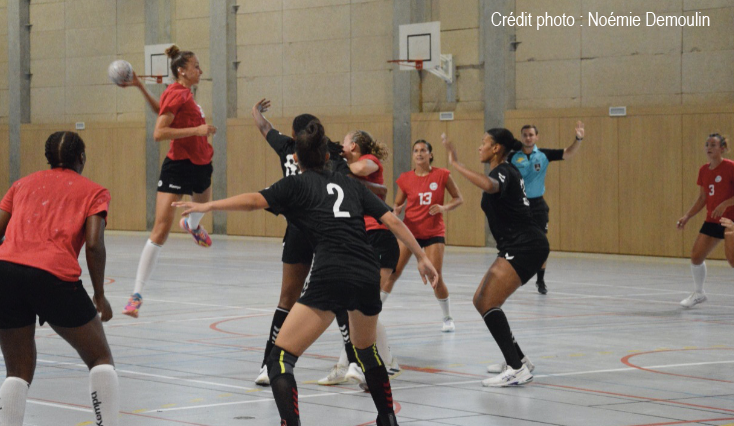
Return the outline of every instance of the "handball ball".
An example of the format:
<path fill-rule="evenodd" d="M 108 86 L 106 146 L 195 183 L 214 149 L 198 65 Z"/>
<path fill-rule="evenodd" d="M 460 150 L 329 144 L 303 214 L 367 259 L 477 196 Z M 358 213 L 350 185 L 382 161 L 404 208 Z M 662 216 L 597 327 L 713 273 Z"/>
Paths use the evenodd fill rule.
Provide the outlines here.
<path fill-rule="evenodd" d="M 130 63 L 124 60 L 116 60 L 109 65 L 108 72 L 108 76 L 112 82 L 119 86 L 124 83 L 128 83 L 132 81 L 133 77 L 133 69 Z"/>

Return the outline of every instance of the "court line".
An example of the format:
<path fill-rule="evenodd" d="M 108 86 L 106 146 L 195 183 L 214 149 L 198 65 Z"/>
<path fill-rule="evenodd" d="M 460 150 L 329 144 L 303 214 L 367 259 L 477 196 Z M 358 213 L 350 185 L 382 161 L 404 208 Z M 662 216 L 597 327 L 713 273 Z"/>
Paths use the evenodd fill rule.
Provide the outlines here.
<path fill-rule="evenodd" d="M 718 421 L 723 421 L 734 420 L 734 417 L 727 418 L 705 419 L 682 421 L 671 422 L 646 424 L 634 425 L 632 426 L 663 426 L 676 425 L 685 424 L 700 423 Z M 730 426 L 728 425 L 721 425 L 724 426 Z"/>
<path fill-rule="evenodd" d="M 653 367 L 642 367 L 631 363 L 629 359 L 636 356 L 654 353 L 689 351 L 693 350 L 697 351 L 702 350 L 733 350 L 728 348 L 698 348 L 694 349 L 674 349 L 654 351 L 637 353 L 628 355 L 622 358 L 621 362 L 631 367 L 645 371 L 655 373 L 695 379 L 713 381 L 727 383 L 734 383 L 731 381 L 720 379 L 714 379 L 695 376 L 663 372 L 652 370 Z"/>

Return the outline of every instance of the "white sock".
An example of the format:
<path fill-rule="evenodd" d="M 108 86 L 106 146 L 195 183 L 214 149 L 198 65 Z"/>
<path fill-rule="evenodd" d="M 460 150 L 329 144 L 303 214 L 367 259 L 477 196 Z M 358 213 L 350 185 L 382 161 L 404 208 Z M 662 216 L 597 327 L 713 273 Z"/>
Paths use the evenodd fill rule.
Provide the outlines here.
<path fill-rule="evenodd" d="M 381 290 L 380 295 L 381 302 L 384 304 L 386 300 L 387 300 L 390 295 L 390 293 Z"/>
<path fill-rule="evenodd" d="M 392 356 L 390 348 L 387 337 L 386 330 L 383 324 L 378 320 L 376 327 L 376 345 L 380 356 L 386 365 L 392 364 Z"/>
<path fill-rule="evenodd" d="M 443 317 L 451 317 L 450 310 L 450 297 L 445 298 L 447 299 L 437 299 L 438 302 L 441 307 L 443 313 Z"/>
<path fill-rule="evenodd" d="M 0 425 L 7 426 L 23 426 L 24 413 L 26 405 L 26 401 L 29 385 L 26 381 L 17 377 L 7 377 L 0 388 Z"/>
<path fill-rule="evenodd" d="M 135 285 L 133 293 L 141 293 L 145 284 L 151 277 L 157 263 L 158 257 L 163 246 L 154 243 L 149 239 L 148 239 L 141 254 L 135 282 Z"/>
<path fill-rule="evenodd" d="M 103 364 L 95 367 L 90 370 L 90 391 L 92 402 L 92 407 L 95 424 L 106 426 L 117 426 L 119 423 L 119 418 L 120 405 L 118 377 L 113 366 L 108 364 Z"/>
<path fill-rule="evenodd" d="M 695 289 L 696 292 L 703 293 L 703 288 L 707 273 L 707 268 L 705 262 L 699 265 L 695 265 L 691 264 L 691 271 L 693 276 Z"/>
<path fill-rule="evenodd" d="M 204 213 L 190 213 L 187 218 L 186 220 L 190 229 L 195 232 L 199 226 L 199 224 L 204 215 Z"/>
<path fill-rule="evenodd" d="M 349 363 L 347 356 L 345 347 L 342 344 L 342 347 L 339 359 L 337 363 L 337 365 L 344 367 L 348 367 Z"/>

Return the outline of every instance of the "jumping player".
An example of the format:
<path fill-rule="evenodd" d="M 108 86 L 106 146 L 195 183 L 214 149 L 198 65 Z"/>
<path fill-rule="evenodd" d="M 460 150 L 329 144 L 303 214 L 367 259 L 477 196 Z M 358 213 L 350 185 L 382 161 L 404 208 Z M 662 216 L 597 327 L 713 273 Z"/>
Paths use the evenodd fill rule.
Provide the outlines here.
<path fill-rule="evenodd" d="M 290 426 L 300 425 L 297 388 L 293 371 L 298 357 L 326 330 L 335 317 L 334 311 L 345 310 L 349 312 L 354 351 L 363 371 L 378 412 L 377 425 L 397 426 L 387 372 L 375 344 L 375 327 L 381 307 L 379 295 L 379 265 L 368 243 L 363 216 L 368 215 L 378 218 L 383 223 L 416 254 L 421 277 L 428 277 L 435 286 L 436 271 L 409 231 L 384 203 L 358 182 L 340 173 L 334 173 L 325 169 L 329 156 L 323 128 L 318 121 L 313 121 L 296 137 L 296 160 L 303 174 L 283 179 L 258 193 L 243 194 L 223 200 L 203 204 L 180 202 L 174 204 L 185 209 L 184 213 L 218 210 L 251 210 L 266 209 L 275 214 L 284 214 L 289 221 L 295 224 L 312 244 L 315 254 L 309 282 L 288 316 L 278 336 L 268 361 L 271 386 L 281 418 L 281 425 Z"/>
<path fill-rule="evenodd" d="M 431 144 L 424 140 L 418 140 L 413 144 L 412 155 L 415 166 L 414 170 L 401 174 L 397 181 L 398 189 L 394 202 L 396 215 L 405 209 L 404 223 L 411 231 L 439 273 L 439 282 L 434 290 L 434 294 L 442 310 L 443 316 L 442 332 L 455 332 L 455 325 L 450 312 L 449 291 L 443 280 L 442 267 L 445 248 L 445 229 L 443 214 L 455 209 L 463 203 L 463 198 L 448 169 L 432 167 L 433 157 Z M 395 272 L 383 283 L 382 294 L 383 303 L 392 291 L 395 283 L 401 275 L 411 256 L 411 252 L 404 246 L 400 245 L 400 256 Z M 447 189 L 452 198 L 450 203 L 444 204 L 444 196 Z"/>
<path fill-rule="evenodd" d="M 691 255 L 691 268 L 694 284 L 694 291 L 679 303 L 684 307 L 689 308 L 697 304 L 705 302 L 707 298 L 703 288 L 707 272 L 705 261 L 707 257 L 725 236 L 725 229 L 720 222 L 728 224 L 721 218 L 734 219 L 734 209 L 729 208 L 734 205 L 734 161 L 723 158 L 723 154 L 728 150 L 728 139 L 719 134 L 710 134 L 706 141 L 705 148 L 709 163 L 702 166 L 699 170 L 697 183 L 700 187 L 699 196 L 685 215 L 678 220 L 677 225 L 678 229 L 682 230 L 690 219 L 706 206 L 707 212 L 706 218 L 694 243 Z"/>
<path fill-rule="evenodd" d="M 533 125 L 526 125 L 521 128 L 522 140 L 522 149 L 510 154 L 508 161 L 519 170 L 524 180 L 532 214 L 534 219 L 546 234 L 548 230 L 549 214 L 549 208 L 543 197 L 545 190 L 545 180 L 548 164 L 553 161 L 566 160 L 572 158 L 580 147 L 585 135 L 584 124 L 578 120 L 575 130 L 576 134 L 575 141 L 568 147 L 564 149 L 542 149 L 537 147 L 538 135 L 538 128 Z M 536 286 L 539 293 L 543 295 L 547 294 L 547 287 L 544 280 L 546 265 L 544 263 L 537 273 L 537 279 Z"/>
<path fill-rule="evenodd" d="M 0 388 L 0 424 L 4 426 L 22 426 L 28 390 L 34 375 L 36 362 L 35 323 L 37 315 L 42 326 L 45 321 L 77 351 L 89 370 L 89 387 L 97 423 L 112 426 L 118 425 L 119 407 L 118 378 L 102 324 L 112 318 L 112 310 L 104 292 L 104 275 L 106 260 L 104 232 L 110 200 L 109 190 L 81 176 L 86 162 L 85 146 L 78 134 L 71 132 L 55 132 L 47 139 L 44 152 L 52 169 L 34 173 L 14 182 L 0 203 L 0 238 L 6 238 L 0 247 L 0 342 L 6 370 L 6 378 Z M 94 290 L 93 301 L 89 297 L 79 278 L 81 273 L 78 256 L 85 243 L 87 265 Z"/>
<path fill-rule="evenodd" d="M 141 90 L 152 109 L 159 114 L 155 125 L 154 136 L 156 141 L 170 140 L 170 149 L 162 165 L 156 200 L 155 223 L 151 234 L 144 247 L 139 263 L 133 293 L 123 311 L 124 314 L 137 318 L 143 301 L 142 292 L 145 285 L 153 274 L 160 252 L 169 235 L 176 211 L 171 207 L 171 203 L 182 199 L 184 194 L 191 195 L 193 200 L 206 203 L 211 197 L 211 182 L 213 149 L 207 138 L 216 132 L 216 127 L 206 124 L 203 110 L 195 101 L 190 87 L 198 84 L 202 73 L 197 56 L 192 51 L 181 51 L 174 45 L 167 49 L 166 53 L 171 60 L 171 70 L 176 82 L 168 86 L 161 96 L 158 110 L 153 99 L 137 78 L 131 83 Z M 197 244 L 208 248 L 212 242 L 207 232 L 199 224 L 203 215 L 196 213 L 181 219 L 180 226 L 192 235 Z"/>
<path fill-rule="evenodd" d="M 530 209 L 530 203 L 525 193 L 523 180 L 517 169 L 506 161 L 511 150 L 519 150 L 521 145 L 507 128 L 493 128 L 486 132 L 479 150 L 480 161 L 491 168 L 488 176 L 472 171 L 459 162 L 457 151 L 443 134 L 441 139 L 449 154 L 449 164 L 473 184 L 483 190 L 481 206 L 486 215 L 492 235 L 497 243 L 498 256 L 483 278 L 474 296 L 473 302 L 503 354 L 505 363 L 499 375 L 481 381 L 483 386 L 501 387 L 525 384 L 533 379 L 531 372 L 533 365 L 523 353 L 513 336 L 506 317 L 501 308 L 505 301 L 522 285 L 529 281 L 548 257 L 549 245 L 545 234 L 533 219 Z M 491 365 L 488 370 L 497 367 Z"/>

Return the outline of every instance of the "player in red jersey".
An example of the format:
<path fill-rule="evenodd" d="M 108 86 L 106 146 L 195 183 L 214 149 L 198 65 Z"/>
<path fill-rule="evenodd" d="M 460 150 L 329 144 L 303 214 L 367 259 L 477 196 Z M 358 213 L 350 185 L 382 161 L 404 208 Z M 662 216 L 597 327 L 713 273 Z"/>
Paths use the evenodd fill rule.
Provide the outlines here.
<path fill-rule="evenodd" d="M 447 169 L 432 167 L 433 157 L 431 144 L 424 140 L 418 140 L 413 144 L 412 153 L 415 169 L 402 174 L 397 180 L 398 188 L 394 203 L 396 215 L 405 209 L 404 223 L 409 228 L 436 268 L 439 274 L 438 284 L 434 289 L 434 293 L 441 307 L 443 315 L 442 332 L 454 332 L 455 326 L 450 311 L 449 292 L 443 280 L 442 268 L 445 246 L 445 229 L 443 214 L 456 208 L 464 202 L 458 187 Z M 410 250 L 401 244 L 399 260 L 395 271 L 382 287 L 383 302 L 391 292 L 395 283 L 402 273 L 411 256 Z M 450 203 L 444 204 L 444 194 L 447 189 L 452 198 Z"/>
<path fill-rule="evenodd" d="M 679 303 L 683 306 L 689 308 L 695 305 L 706 301 L 707 297 L 703 289 L 707 271 L 705 261 L 707 257 L 725 236 L 725 229 L 720 222 L 723 217 L 730 220 L 734 219 L 734 191 L 734 161 L 723 158 L 723 154 L 728 150 L 728 139 L 719 134 L 710 134 L 705 144 L 706 152 L 709 162 L 700 168 L 697 183 L 700 188 L 699 197 L 685 215 L 678 220 L 677 227 L 682 230 L 690 218 L 694 216 L 706 206 L 707 212 L 706 219 L 694 243 L 691 256 L 691 268 L 694 281 L 694 292 Z"/>
<path fill-rule="evenodd" d="M 216 132 L 216 127 L 206 124 L 203 111 L 194 99 L 191 87 L 198 84 L 203 73 L 196 55 L 190 51 L 181 51 L 175 44 L 165 51 L 171 61 L 171 70 L 176 82 L 168 86 L 161 96 L 160 103 L 156 103 L 136 77 L 131 84 L 139 88 L 150 106 L 158 115 L 154 132 L 155 141 L 170 140 L 170 149 L 162 165 L 156 201 L 155 224 L 142 252 L 136 277 L 133 293 L 123 311 L 124 314 L 137 318 L 142 302 L 142 291 L 145 284 L 151 277 L 163 245 L 167 239 L 174 219 L 175 211 L 171 203 L 182 199 L 183 195 L 190 195 L 195 202 L 208 202 L 211 197 L 211 184 L 213 148 L 208 142 L 208 137 Z M 211 244 L 211 238 L 199 223 L 204 214 L 193 213 L 187 217 L 181 219 L 180 226 L 192 235 L 198 245 L 208 248 Z"/>
<path fill-rule="evenodd" d="M 117 426 L 119 413 L 119 393 L 118 378 L 102 324 L 112 318 L 112 309 L 104 294 L 104 273 L 106 262 L 104 231 L 110 200 L 110 191 L 81 175 L 86 162 L 85 144 L 75 132 L 55 132 L 46 141 L 45 154 L 52 169 L 37 172 L 14 182 L 0 203 L 0 239 L 4 237 L 0 252 L 0 342 L 7 375 L 0 389 L 0 426 L 22 426 L 28 390 L 34 375 L 36 363 L 35 323 L 38 316 L 41 326 L 46 322 L 76 350 L 89 369 L 89 388 L 97 424 Z M 86 261 L 94 291 L 93 302 L 89 297 L 80 280 L 81 268 L 77 258 L 85 243 Z M 43 424 L 59 424 L 48 418 Z"/>

